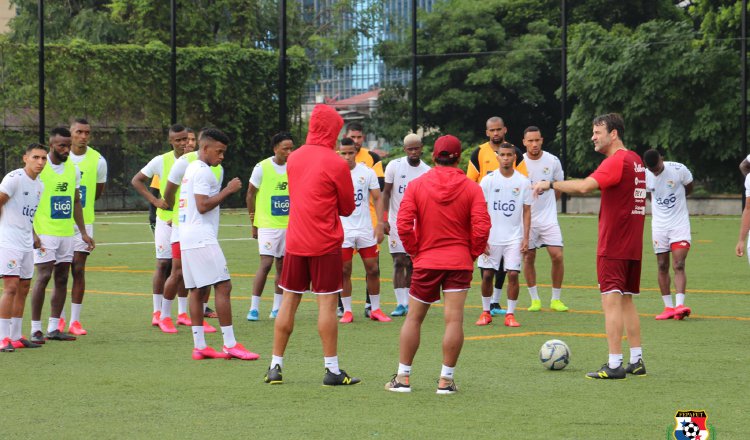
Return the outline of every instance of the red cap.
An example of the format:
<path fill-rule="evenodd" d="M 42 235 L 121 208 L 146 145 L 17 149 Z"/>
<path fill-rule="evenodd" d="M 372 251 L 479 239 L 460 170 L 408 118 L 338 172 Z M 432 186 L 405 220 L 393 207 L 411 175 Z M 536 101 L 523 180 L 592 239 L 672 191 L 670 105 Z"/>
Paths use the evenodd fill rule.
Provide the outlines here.
<path fill-rule="evenodd" d="M 437 158 L 439 156 L 451 158 L 458 158 L 461 154 L 461 143 L 455 136 L 449 135 L 439 137 L 435 142 L 433 152 L 433 158 Z"/>

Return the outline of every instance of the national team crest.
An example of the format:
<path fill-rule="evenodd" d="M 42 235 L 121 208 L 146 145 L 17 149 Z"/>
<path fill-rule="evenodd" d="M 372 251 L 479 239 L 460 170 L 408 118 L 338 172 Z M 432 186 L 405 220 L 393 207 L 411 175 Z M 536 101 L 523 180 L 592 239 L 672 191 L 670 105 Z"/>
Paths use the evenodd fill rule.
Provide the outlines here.
<path fill-rule="evenodd" d="M 17 261 L 15 260 L 9 260 L 7 264 L 7 269 L 13 269 L 17 267 Z"/>
<path fill-rule="evenodd" d="M 550 168 L 548 167 L 544 167 L 542 171 L 544 175 L 549 175 L 551 172 Z"/>
<path fill-rule="evenodd" d="M 360 184 L 364 184 L 365 182 L 365 177 L 361 176 L 359 176 L 358 179 L 358 183 Z"/>
<path fill-rule="evenodd" d="M 516 197 L 520 194 L 520 188 L 513 188 L 512 191 L 513 196 Z"/>
<path fill-rule="evenodd" d="M 678 410 L 675 415 L 676 423 L 673 434 L 675 440 L 705 440 L 709 438 L 710 428 L 707 422 L 707 415 L 705 411 L 701 410 Z"/>
<path fill-rule="evenodd" d="M 264 244 L 264 248 L 267 250 L 270 250 L 272 248 L 272 244 L 271 242 L 267 242 Z"/>
<path fill-rule="evenodd" d="M 666 186 L 670 189 L 674 189 L 675 185 L 675 182 L 672 180 L 667 180 L 666 182 Z"/>

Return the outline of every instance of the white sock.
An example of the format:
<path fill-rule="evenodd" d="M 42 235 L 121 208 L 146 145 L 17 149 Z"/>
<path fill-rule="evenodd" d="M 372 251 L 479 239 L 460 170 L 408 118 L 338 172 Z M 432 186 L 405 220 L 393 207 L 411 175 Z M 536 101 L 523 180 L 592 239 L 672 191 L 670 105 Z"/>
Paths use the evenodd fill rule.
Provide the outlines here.
<path fill-rule="evenodd" d="M 32 334 L 37 331 L 41 331 L 42 327 L 41 326 L 41 321 L 33 321 L 32 319 L 31 324 L 31 332 Z"/>
<path fill-rule="evenodd" d="M 22 335 L 22 324 L 23 318 L 19 318 L 13 317 L 11 320 L 11 325 L 10 336 L 12 340 L 16 341 L 20 339 Z"/>
<path fill-rule="evenodd" d="M 345 312 L 348 311 L 348 312 L 352 312 L 352 298 L 350 297 L 341 297 L 342 304 Z"/>
<path fill-rule="evenodd" d="M 221 331 L 223 336 L 224 344 L 225 348 L 230 348 L 234 347 L 237 343 L 234 334 L 233 325 L 227 326 L 221 326 Z"/>
<path fill-rule="evenodd" d="M 324 366 L 332 373 L 337 375 L 340 374 L 340 371 L 338 363 L 338 358 L 337 356 L 334 356 L 330 357 L 324 357 Z"/>
<path fill-rule="evenodd" d="M 203 349 L 207 347 L 205 339 L 205 335 L 203 326 L 192 326 L 193 337 L 194 341 L 194 347 L 198 349 Z"/>
<path fill-rule="evenodd" d="M 370 294 L 370 298 L 371 308 L 372 310 L 376 310 L 380 309 L 380 295 L 378 294 L 376 295 Z"/>
<path fill-rule="evenodd" d="M 47 332 L 50 333 L 56 330 L 57 330 L 59 324 L 60 318 L 56 318 L 50 317 L 48 323 L 48 327 Z"/>
<path fill-rule="evenodd" d="M 79 304 L 71 303 L 71 323 L 76 321 L 80 322 L 80 316 L 82 305 L 83 304 Z"/>
<path fill-rule="evenodd" d="M 552 295 L 551 299 L 554 300 L 560 300 L 561 294 L 561 288 L 552 288 Z"/>
<path fill-rule="evenodd" d="M 611 354 L 610 352 L 609 356 L 608 363 L 609 368 L 613 369 L 617 368 L 622 365 L 623 359 L 623 354 Z"/>
<path fill-rule="evenodd" d="M 178 297 L 178 316 L 188 312 L 188 298 L 186 297 Z"/>
<path fill-rule="evenodd" d="M 162 294 L 154 294 L 152 295 L 153 307 L 153 312 L 159 312 L 161 311 L 163 296 Z"/>
<path fill-rule="evenodd" d="M 442 365 L 441 372 L 441 377 L 452 379 L 454 375 L 454 371 L 455 367 L 449 367 L 445 365 Z"/>
<path fill-rule="evenodd" d="M 10 338 L 11 334 L 11 319 L 0 319 L 0 341 L 1 341 L 6 338 Z"/>
<path fill-rule="evenodd" d="M 534 287 L 528 287 L 528 291 L 530 296 L 532 300 L 538 300 L 540 299 L 537 291 L 537 286 L 532 286 Z"/>
<path fill-rule="evenodd" d="M 633 364 L 637 363 L 642 357 L 642 347 L 631 347 L 630 350 L 630 363 Z"/>
<path fill-rule="evenodd" d="M 254 296 L 254 294 L 251 298 L 251 309 L 249 310 L 253 310 L 257 311 L 259 310 L 260 296 Z"/>
<path fill-rule="evenodd" d="M 400 288 L 394 288 L 394 294 L 396 301 L 397 305 L 401 305 L 403 301 L 402 295 L 403 297 L 402 289 Z"/>
<path fill-rule="evenodd" d="M 168 317 L 171 317 L 171 309 L 173 301 L 173 300 L 162 299 L 161 316 L 162 320 Z"/>
<path fill-rule="evenodd" d="M 400 363 L 399 362 L 398 369 L 398 375 L 407 376 L 411 375 L 411 365 L 407 365 Z"/>
<path fill-rule="evenodd" d="M 662 295 L 662 297 L 661 297 L 665 305 L 665 307 L 672 308 L 674 307 L 672 298 L 671 294 L 669 295 Z"/>
<path fill-rule="evenodd" d="M 275 293 L 274 295 L 273 306 L 272 310 L 279 310 L 282 301 L 283 295 L 284 294 L 277 294 Z"/>
<path fill-rule="evenodd" d="M 271 368 L 272 368 L 277 365 L 281 368 L 283 368 L 283 356 L 280 356 L 272 355 Z"/>
<path fill-rule="evenodd" d="M 488 312 L 489 312 L 490 308 L 490 304 L 492 299 L 491 297 L 486 297 L 482 296 L 481 301 L 482 299 L 482 303 L 483 311 Z"/>
<path fill-rule="evenodd" d="M 499 288 L 493 288 L 493 293 L 491 299 L 491 303 L 495 304 L 499 304 L 502 296 L 503 290 L 502 288 L 498 289 Z"/>
<path fill-rule="evenodd" d="M 514 313 L 516 306 L 517 300 L 507 300 L 507 309 L 506 313 L 509 314 L 514 314 Z"/>
<path fill-rule="evenodd" d="M 676 293 L 675 296 L 676 302 L 676 306 L 683 306 L 685 301 L 685 294 L 683 293 Z"/>
<path fill-rule="evenodd" d="M 203 312 L 205 313 L 208 307 L 208 303 L 203 303 Z"/>

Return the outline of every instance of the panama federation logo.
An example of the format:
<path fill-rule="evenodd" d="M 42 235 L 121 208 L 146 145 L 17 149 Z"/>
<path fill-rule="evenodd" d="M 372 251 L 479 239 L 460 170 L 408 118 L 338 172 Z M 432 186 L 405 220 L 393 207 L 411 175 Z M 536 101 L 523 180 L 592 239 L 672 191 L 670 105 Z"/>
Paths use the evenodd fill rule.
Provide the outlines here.
<path fill-rule="evenodd" d="M 359 176 L 358 179 L 357 178 L 359 184 L 362 185 L 365 183 L 365 177 L 363 176 Z"/>
<path fill-rule="evenodd" d="M 545 176 L 548 175 L 550 175 L 551 171 L 549 167 L 544 167 L 542 171 Z"/>
<path fill-rule="evenodd" d="M 266 250 L 270 250 L 272 246 L 272 243 L 270 242 L 265 242 L 264 247 Z"/>
<path fill-rule="evenodd" d="M 513 188 L 512 190 L 512 194 L 515 198 L 516 197 L 520 194 L 520 188 Z"/>
<path fill-rule="evenodd" d="M 670 189 L 674 189 L 675 185 L 675 183 L 672 179 L 666 181 L 666 186 Z"/>
<path fill-rule="evenodd" d="M 389 244 L 391 248 L 396 248 L 396 240 L 392 239 L 393 240 L 390 240 Z"/>
<path fill-rule="evenodd" d="M 705 411 L 701 410 L 677 410 L 675 416 L 676 424 L 672 431 L 673 437 L 669 437 L 678 440 L 705 440 L 711 438 L 715 438 L 715 432 L 713 426 L 707 425 L 707 415 Z"/>
<path fill-rule="evenodd" d="M 14 259 L 12 259 L 8 261 L 7 265 L 7 269 L 13 269 L 17 267 L 17 261 Z"/>

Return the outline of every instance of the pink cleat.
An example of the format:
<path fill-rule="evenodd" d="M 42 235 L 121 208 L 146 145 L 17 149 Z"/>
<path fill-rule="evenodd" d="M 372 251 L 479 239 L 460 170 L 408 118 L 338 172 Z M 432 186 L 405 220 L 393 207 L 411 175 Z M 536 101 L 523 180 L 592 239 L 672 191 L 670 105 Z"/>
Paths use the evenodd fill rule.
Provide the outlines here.
<path fill-rule="evenodd" d="M 391 318 L 384 314 L 384 312 L 380 309 L 375 309 L 377 310 L 372 310 L 370 313 L 370 319 L 375 321 L 384 322 L 391 322 L 392 320 Z"/>
<path fill-rule="evenodd" d="M 64 332 L 65 328 L 66 322 L 64 318 L 60 317 L 58 326 L 57 328 L 61 333 Z"/>
<path fill-rule="evenodd" d="M 506 314 L 504 325 L 508 327 L 521 327 L 520 323 L 517 322 L 514 316 L 514 314 Z"/>
<path fill-rule="evenodd" d="M 655 319 L 658 320 L 664 320 L 673 319 L 675 316 L 675 308 L 669 307 L 665 307 L 662 313 L 657 315 L 656 315 Z"/>
<path fill-rule="evenodd" d="M 161 319 L 161 312 L 159 311 L 155 311 L 157 312 L 153 312 L 152 317 L 152 326 L 159 326 L 159 323 Z"/>
<path fill-rule="evenodd" d="M 691 310 L 689 307 L 682 305 L 678 305 L 674 310 L 674 319 L 677 320 L 681 320 L 691 315 Z"/>
<path fill-rule="evenodd" d="M 206 321 L 204 319 L 203 325 L 204 333 L 215 333 L 217 332 L 216 328 L 211 325 Z"/>
<path fill-rule="evenodd" d="M 353 322 L 353 316 L 352 312 L 348 311 L 344 312 L 344 313 L 339 321 L 341 323 L 349 323 Z"/>
<path fill-rule="evenodd" d="M 235 358 L 243 360 L 256 360 L 260 358 L 259 354 L 251 352 L 245 349 L 243 345 L 238 343 L 234 346 L 228 349 L 225 345 L 223 348 L 223 352 L 230 358 Z"/>
<path fill-rule="evenodd" d="M 171 318 L 172 317 L 167 317 L 159 321 L 158 325 L 161 331 L 165 333 L 174 334 L 172 333 L 177 333 L 177 329 L 175 327 Z"/>
<path fill-rule="evenodd" d="M 75 321 L 71 323 L 69 328 L 68 333 L 78 336 L 83 335 L 87 335 L 87 330 L 83 329 L 79 321 Z"/>
<path fill-rule="evenodd" d="M 187 326 L 191 326 L 192 324 L 190 318 L 187 313 L 183 313 L 178 315 L 177 320 L 177 324 L 180 325 Z"/>
<path fill-rule="evenodd" d="M 230 356 L 225 353 L 216 351 L 216 350 L 209 346 L 202 349 L 194 348 L 192 352 L 192 357 L 194 360 L 213 359 L 230 359 Z"/>

